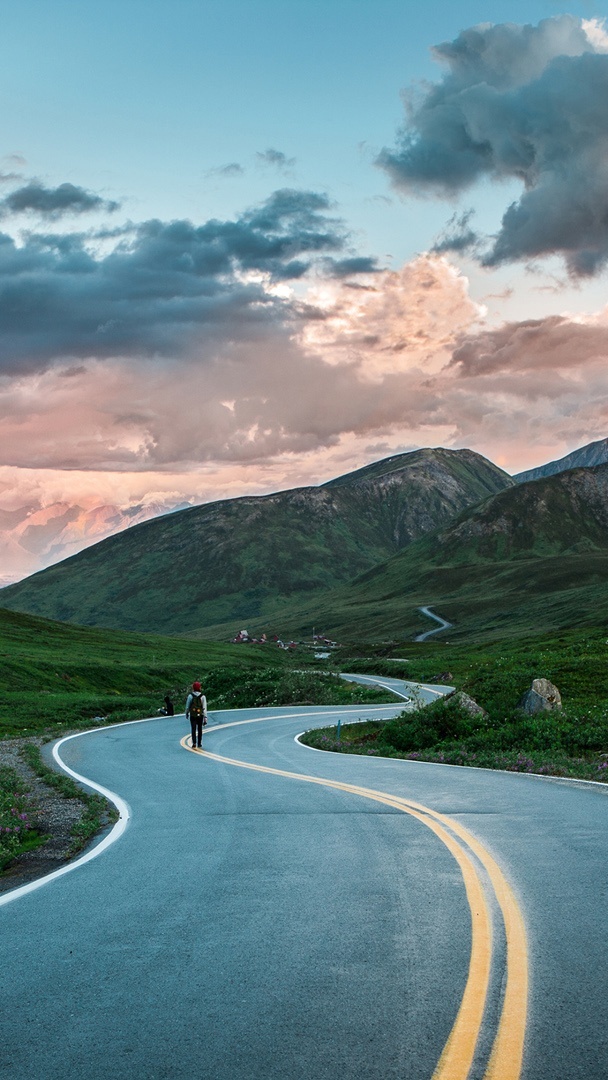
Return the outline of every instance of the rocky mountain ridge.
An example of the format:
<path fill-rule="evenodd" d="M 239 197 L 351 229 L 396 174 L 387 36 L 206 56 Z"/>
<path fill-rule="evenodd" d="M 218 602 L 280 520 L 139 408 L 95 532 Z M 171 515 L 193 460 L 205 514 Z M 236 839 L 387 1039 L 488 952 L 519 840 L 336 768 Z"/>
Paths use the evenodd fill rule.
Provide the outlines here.
<path fill-rule="evenodd" d="M 61 501 L 43 506 L 36 501 L 13 509 L 0 508 L 0 587 L 10 584 L 73 555 L 87 547 L 143 521 L 185 508 L 189 503 L 158 499 L 154 501 L 127 505 L 102 504 L 92 507 Z M 513 479 L 520 483 L 576 467 L 591 467 L 608 461 L 608 439 L 603 439 L 580 448 L 560 459 L 518 474 Z M 375 464 L 330 481 L 321 487 L 333 488 L 357 482 L 370 483 Z M 397 472 L 403 455 L 396 455 L 379 463 L 386 478 L 384 482 L 389 491 L 396 479 L 391 479 L 391 461 Z M 405 534 L 396 536 L 397 543 L 410 542 L 418 534 L 408 530 Z M 433 527 L 430 518 L 425 528 Z M 426 450 L 413 452 L 424 455 Z"/>
<path fill-rule="evenodd" d="M 576 468 L 587 468 L 608 463 L 608 437 L 588 444 L 559 459 L 550 462 L 544 465 L 517 474 L 513 477 L 518 483 L 523 483 Z"/>
<path fill-rule="evenodd" d="M 424 536 L 384 563 L 374 567 L 344 587 L 324 596 L 321 604 L 306 612 L 284 612 L 284 616 L 295 633 L 311 618 L 334 637 L 347 637 L 358 624 L 361 636 L 413 636 L 420 625 L 418 611 L 425 604 L 453 624 L 448 636 L 496 633 L 500 634 L 583 625 L 600 625 L 608 621 L 608 464 L 572 470 L 507 488 L 467 510 L 446 527 Z"/>

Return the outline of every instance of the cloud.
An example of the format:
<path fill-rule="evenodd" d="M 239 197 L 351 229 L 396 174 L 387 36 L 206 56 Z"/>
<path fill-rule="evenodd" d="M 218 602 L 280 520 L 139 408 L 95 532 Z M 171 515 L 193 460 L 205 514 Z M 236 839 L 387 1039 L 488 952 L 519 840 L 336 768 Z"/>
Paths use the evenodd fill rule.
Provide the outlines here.
<path fill-rule="evenodd" d="M 338 446 L 344 438 L 375 438 L 378 432 L 443 423 L 442 389 L 431 378 L 448 361 L 460 331 L 470 330 L 481 314 L 468 296 L 466 280 L 443 259 L 425 257 L 397 272 L 378 271 L 372 285 L 353 289 L 348 280 L 322 283 L 303 300 L 296 296 L 280 301 L 279 314 L 262 322 L 256 332 L 238 333 L 233 318 L 216 326 L 216 336 L 204 353 L 172 355 L 169 361 L 161 356 L 109 356 L 102 361 L 88 359 L 0 380 L 0 460 L 12 467 L 125 471 L 172 471 L 213 463 L 264 463 L 286 455 L 309 455 Z M 315 208 L 297 203 L 305 221 Z"/>
<path fill-rule="evenodd" d="M 289 158 L 281 151 L 269 147 L 265 152 L 256 152 L 256 161 L 261 165 L 273 167 L 282 171 L 291 168 L 296 164 L 296 157 Z"/>
<path fill-rule="evenodd" d="M 36 180 L 31 180 L 25 185 L 17 189 L 0 201 L 0 216 L 5 216 L 30 212 L 46 218 L 54 220 L 66 214 L 80 214 L 98 210 L 114 213 L 119 207 L 119 203 L 105 200 L 81 187 L 68 183 L 63 183 L 55 188 L 48 188 Z"/>
<path fill-rule="evenodd" d="M 362 288 L 346 280 L 320 281 L 304 300 L 294 295 L 287 303 L 293 317 L 266 323 L 257 338 L 229 336 L 226 328 L 201 363 L 189 357 L 112 357 L 50 367 L 44 371 L 0 379 L 0 508 L 13 509 L 33 501 L 76 501 L 139 502 L 147 490 L 177 492 L 176 501 L 204 501 L 323 481 L 376 458 L 423 445 L 468 446 L 514 471 L 554 458 L 605 434 L 608 417 L 608 311 L 576 321 L 563 316 L 483 328 L 483 312 L 468 296 L 467 279 L 442 257 L 423 256 L 397 271 L 380 271 Z"/>
<path fill-rule="evenodd" d="M 166 222 L 152 220 L 117 230 L 117 243 L 109 253 L 96 254 L 82 233 L 28 234 L 20 246 L 8 235 L 0 233 L 0 372 L 36 371 L 59 359 L 125 356 L 202 357 L 208 343 L 259 337 L 266 327 L 290 318 L 292 313 L 268 283 L 302 279 L 318 257 L 343 250 L 346 235 L 342 223 L 328 215 L 330 203 L 324 194 L 281 188 L 264 202 L 230 221 L 211 220 L 199 226 L 185 220 Z"/>
<path fill-rule="evenodd" d="M 473 377 L 506 372 L 516 376 L 526 373 L 542 371 L 550 378 L 562 370 L 571 374 L 599 361 L 605 364 L 608 359 L 608 326 L 576 322 L 564 317 L 554 316 L 543 319 L 522 321 L 514 324 L 507 324 L 497 329 L 466 338 L 454 352 L 451 365 L 458 368 L 460 376 Z"/>
<path fill-rule="evenodd" d="M 205 173 L 205 176 L 209 178 L 214 177 L 231 177 L 244 175 L 245 171 L 243 167 L 238 162 L 232 162 L 221 166 L 212 168 Z"/>
<path fill-rule="evenodd" d="M 99 492 L 113 486 L 140 499 L 145 489 L 178 491 L 186 498 L 217 498 L 329 478 L 372 458 L 379 446 L 396 453 L 417 444 L 468 446 L 491 455 L 510 453 L 513 469 L 530 466 L 530 448 L 554 425 L 557 455 L 573 448 L 574 433 L 586 431 L 581 443 L 599 435 L 608 415 L 608 379 L 605 362 L 608 315 L 575 321 L 562 317 L 487 329 L 484 309 L 470 298 L 467 279 L 444 255 L 421 255 L 398 270 L 380 270 L 373 259 L 352 253 L 349 235 L 324 194 L 284 188 L 230 220 L 129 222 L 107 231 L 100 251 L 99 232 L 26 233 L 19 241 L 0 234 L 0 460 L 12 475 L 38 477 L 45 499 L 60 488 L 56 478 L 65 475 L 65 490 L 86 487 L 86 473 Z M 454 235 L 467 229 L 467 215 L 452 222 Z M 18 482 L 10 506 L 18 506 Z"/>
<path fill-rule="evenodd" d="M 332 259 L 325 260 L 325 264 L 329 275 L 336 278 L 343 278 L 357 275 L 375 273 L 378 271 L 377 258 L 366 256 L 354 256 L 338 260 Z"/>
<path fill-rule="evenodd" d="M 465 252 L 479 245 L 479 236 L 471 229 L 469 223 L 474 213 L 472 209 L 459 215 L 455 214 L 447 224 L 440 237 L 433 245 L 431 251 L 436 254 L 444 254 L 450 252 Z"/>
<path fill-rule="evenodd" d="M 461 445 L 472 444 L 501 447 L 494 453 L 517 472 L 518 462 L 542 463 L 596 439 L 605 437 L 608 417 L 608 312 L 603 311 L 584 320 L 557 316 L 506 324 L 496 329 L 465 335 L 443 374 Z M 534 446 L 542 449 L 533 457 Z"/>
<path fill-rule="evenodd" d="M 538 26 L 482 25 L 464 31 L 454 41 L 437 46 L 434 51 L 447 73 L 416 102 L 411 96 L 407 102 L 407 123 L 399 134 L 395 149 L 383 149 L 376 162 L 387 171 L 396 188 L 408 194 L 453 198 L 486 176 L 493 181 L 520 181 L 525 189 L 519 200 L 506 209 L 497 236 L 481 260 L 488 266 L 555 254 L 563 256 L 570 276 L 581 277 L 597 273 L 608 260 L 608 51 L 602 25 L 565 15 L 544 20 Z"/>
<path fill-rule="evenodd" d="M 441 368 L 449 359 L 461 336 L 479 322 L 485 311 L 469 298 L 467 279 L 444 257 L 426 255 L 418 257 L 395 271 L 378 271 L 369 285 L 353 287 L 348 281 L 341 285 L 328 285 L 309 292 L 308 320 L 301 333 L 304 343 L 322 354 L 326 363 L 356 364 L 360 379 L 376 381 L 392 373 L 418 368 L 427 374 Z"/>

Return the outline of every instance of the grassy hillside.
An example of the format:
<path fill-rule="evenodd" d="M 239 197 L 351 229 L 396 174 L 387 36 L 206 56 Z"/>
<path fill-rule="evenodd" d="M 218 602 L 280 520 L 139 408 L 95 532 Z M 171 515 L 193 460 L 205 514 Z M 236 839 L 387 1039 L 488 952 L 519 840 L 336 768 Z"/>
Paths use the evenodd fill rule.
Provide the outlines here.
<path fill-rule="evenodd" d="M 515 483 L 494 465 L 471 451 L 450 451 L 438 449 L 395 456 L 316 488 L 304 488 L 263 497 L 234 499 L 193 508 L 139 525 L 1 592 L 0 602 L 9 608 L 81 624 L 175 633 L 229 623 L 232 633 L 253 618 L 268 618 L 283 601 L 300 601 L 344 583 L 380 563 L 427 532 L 447 523 L 465 508 Z"/>
<path fill-rule="evenodd" d="M 203 683 L 211 708 L 304 702 L 345 702 L 382 699 L 375 691 L 370 698 L 356 689 L 315 671 L 304 649 L 288 655 L 272 646 L 243 647 L 83 628 L 0 610 L 0 737 L 61 732 L 68 729 L 94 726 L 94 717 L 104 717 L 112 723 L 156 714 L 167 692 L 172 693 L 177 713 L 182 711 L 189 686 L 196 677 Z"/>
<path fill-rule="evenodd" d="M 546 478 L 501 492 L 460 516 L 450 527 L 415 542 L 398 555 L 361 576 L 350 585 L 335 590 L 305 606 L 281 611 L 286 633 L 299 633 L 313 624 L 331 636 L 352 641 L 385 637 L 408 638 L 432 628 L 432 623 L 418 612 L 418 606 L 429 605 L 455 626 L 445 636 L 512 636 L 535 630 L 551 631 L 562 627 L 595 626 L 608 621 L 608 464 Z"/>

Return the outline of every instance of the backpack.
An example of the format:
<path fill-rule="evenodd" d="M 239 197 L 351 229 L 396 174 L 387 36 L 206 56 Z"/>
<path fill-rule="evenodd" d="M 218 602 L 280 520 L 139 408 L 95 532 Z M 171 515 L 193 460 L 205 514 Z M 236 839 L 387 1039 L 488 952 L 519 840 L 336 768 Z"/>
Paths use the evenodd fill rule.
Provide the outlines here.
<path fill-rule="evenodd" d="M 200 720 L 203 715 L 202 695 L 193 695 L 189 711 L 191 720 Z"/>

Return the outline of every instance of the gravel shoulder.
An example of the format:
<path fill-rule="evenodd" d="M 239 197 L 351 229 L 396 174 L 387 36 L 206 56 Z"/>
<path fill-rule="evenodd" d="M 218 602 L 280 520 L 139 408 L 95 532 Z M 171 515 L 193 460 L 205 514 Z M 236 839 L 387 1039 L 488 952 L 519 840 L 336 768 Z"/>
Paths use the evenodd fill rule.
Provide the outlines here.
<path fill-rule="evenodd" d="M 14 739 L 0 741 L 0 764 L 9 766 L 15 770 L 27 786 L 32 798 L 33 812 L 38 828 L 49 837 L 43 845 L 16 858 L 0 875 L 0 894 L 16 888 L 55 870 L 66 861 L 73 841 L 72 828 L 80 819 L 86 807 L 80 800 L 66 797 L 43 782 L 23 759 L 20 754 L 22 747 L 28 742 L 40 747 L 43 743 L 42 739 Z"/>

